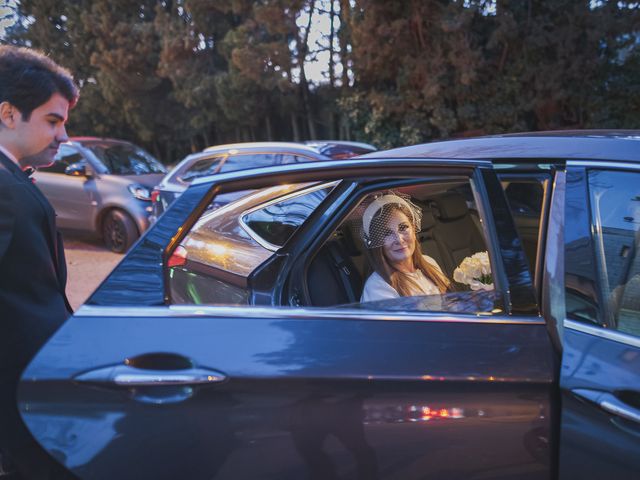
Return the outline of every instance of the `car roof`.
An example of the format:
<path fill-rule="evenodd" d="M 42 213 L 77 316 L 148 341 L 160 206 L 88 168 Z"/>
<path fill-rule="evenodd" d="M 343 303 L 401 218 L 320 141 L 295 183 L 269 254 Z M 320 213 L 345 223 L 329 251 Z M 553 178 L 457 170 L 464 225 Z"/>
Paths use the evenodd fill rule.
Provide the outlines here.
<path fill-rule="evenodd" d="M 79 143 L 115 143 L 128 144 L 132 144 L 132 142 L 126 140 L 103 137 L 81 136 L 75 137 L 70 137 L 68 141 L 72 143 L 74 142 Z"/>
<path fill-rule="evenodd" d="M 531 132 L 442 141 L 392 149 L 363 155 L 358 158 L 435 158 L 509 160 L 514 159 L 530 160 L 551 159 L 576 160 L 584 159 L 610 161 L 640 161 L 640 130 L 575 130 L 565 131 Z"/>
<path fill-rule="evenodd" d="M 314 160 L 327 161 L 331 161 L 330 157 L 322 154 L 315 148 L 304 145 L 291 142 L 247 142 L 243 143 L 228 144 L 209 147 L 203 151 L 190 154 L 184 158 L 171 170 L 167 174 L 160 183 L 159 187 L 163 189 L 179 186 L 181 191 L 185 186 L 178 181 L 178 177 L 199 160 L 210 158 L 218 155 L 227 153 L 231 154 L 240 153 L 283 153 L 304 155 L 310 157 Z"/>
<path fill-rule="evenodd" d="M 231 150 L 236 150 L 246 152 L 260 152 L 266 149 L 274 151 L 284 151 L 300 153 L 311 154 L 316 157 L 325 157 L 317 150 L 319 149 L 307 145 L 291 142 L 244 142 L 242 143 L 227 144 L 207 147 L 200 153 L 220 153 L 227 152 Z"/>

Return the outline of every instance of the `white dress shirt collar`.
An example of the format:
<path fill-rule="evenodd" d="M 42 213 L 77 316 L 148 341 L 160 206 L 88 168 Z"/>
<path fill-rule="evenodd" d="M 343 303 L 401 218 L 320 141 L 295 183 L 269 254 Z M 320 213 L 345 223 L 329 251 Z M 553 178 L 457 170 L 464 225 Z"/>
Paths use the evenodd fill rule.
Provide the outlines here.
<path fill-rule="evenodd" d="M 4 147 L 0 144 L 0 152 L 1 152 L 6 156 L 13 162 L 18 166 L 20 167 L 20 165 L 17 158 L 10 152 Z"/>

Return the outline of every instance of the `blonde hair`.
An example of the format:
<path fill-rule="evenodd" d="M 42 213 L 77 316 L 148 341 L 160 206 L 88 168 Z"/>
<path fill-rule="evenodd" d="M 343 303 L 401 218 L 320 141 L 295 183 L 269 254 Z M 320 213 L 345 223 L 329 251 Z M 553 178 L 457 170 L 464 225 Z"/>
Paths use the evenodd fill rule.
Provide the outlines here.
<path fill-rule="evenodd" d="M 390 263 L 384 254 L 383 246 L 365 250 L 371 264 L 376 272 L 402 296 L 411 296 L 421 289 L 410 276 L 394 268 Z M 437 268 L 423 257 L 421 246 L 414 228 L 414 233 L 415 247 L 412 256 L 413 267 L 420 270 L 426 278 L 432 281 L 441 293 L 449 291 L 451 283 L 449 279 Z M 389 214 L 395 211 L 399 211 L 411 219 L 411 215 L 406 207 L 400 204 L 389 204 L 380 209 L 380 213 L 384 210 L 384 214 Z M 379 214 L 374 217 L 371 223 L 371 229 L 381 229 L 385 227 L 382 220 L 390 216 Z"/>

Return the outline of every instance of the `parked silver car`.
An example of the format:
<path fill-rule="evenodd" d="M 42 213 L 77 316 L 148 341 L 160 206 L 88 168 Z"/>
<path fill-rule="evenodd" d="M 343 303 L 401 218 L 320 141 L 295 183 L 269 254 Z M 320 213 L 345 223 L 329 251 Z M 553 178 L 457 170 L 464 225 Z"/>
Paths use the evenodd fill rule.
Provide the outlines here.
<path fill-rule="evenodd" d="M 153 210 L 151 221 L 155 221 L 168 207 L 195 179 L 213 174 L 223 173 L 259 167 L 304 163 L 311 161 L 325 161 L 331 158 L 321 153 L 316 147 L 290 142 L 248 142 L 209 147 L 201 152 L 189 155 L 176 165 L 174 169 L 162 179 L 152 192 Z M 215 208 L 243 196 L 246 192 L 237 192 L 233 194 L 218 197 Z"/>
<path fill-rule="evenodd" d="M 55 163 L 48 167 L 38 169 L 34 176 L 36 184 L 50 201 L 57 213 L 57 223 L 60 228 L 94 232 L 102 237 L 108 249 L 123 254 L 149 225 L 148 217 L 151 212 L 151 190 L 162 178 L 166 172 L 164 166 L 145 150 L 131 143 L 119 140 L 90 137 L 75 137 L 60 146 Z"/>

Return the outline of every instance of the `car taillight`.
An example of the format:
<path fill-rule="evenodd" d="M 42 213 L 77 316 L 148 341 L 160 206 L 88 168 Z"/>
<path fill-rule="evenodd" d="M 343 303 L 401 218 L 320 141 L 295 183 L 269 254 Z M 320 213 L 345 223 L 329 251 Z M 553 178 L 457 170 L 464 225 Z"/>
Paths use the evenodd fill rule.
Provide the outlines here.
<path fill-rule="evenodd" d="M 187 251 L 184 247 L 180 245 L 173 252 L 170 257 L 168 261 L 168 267 L 176 267 L 185 265 L 187 260 Z"/>
<path fill-rule="evenodd" d="M 159 190 L 155 190 L 155 189 L 151 192 L 151 196 L 150 197 L 152 202 L 154 202 L 154 203 L 158 201 L 159 194 L 160 194 Z"/>

